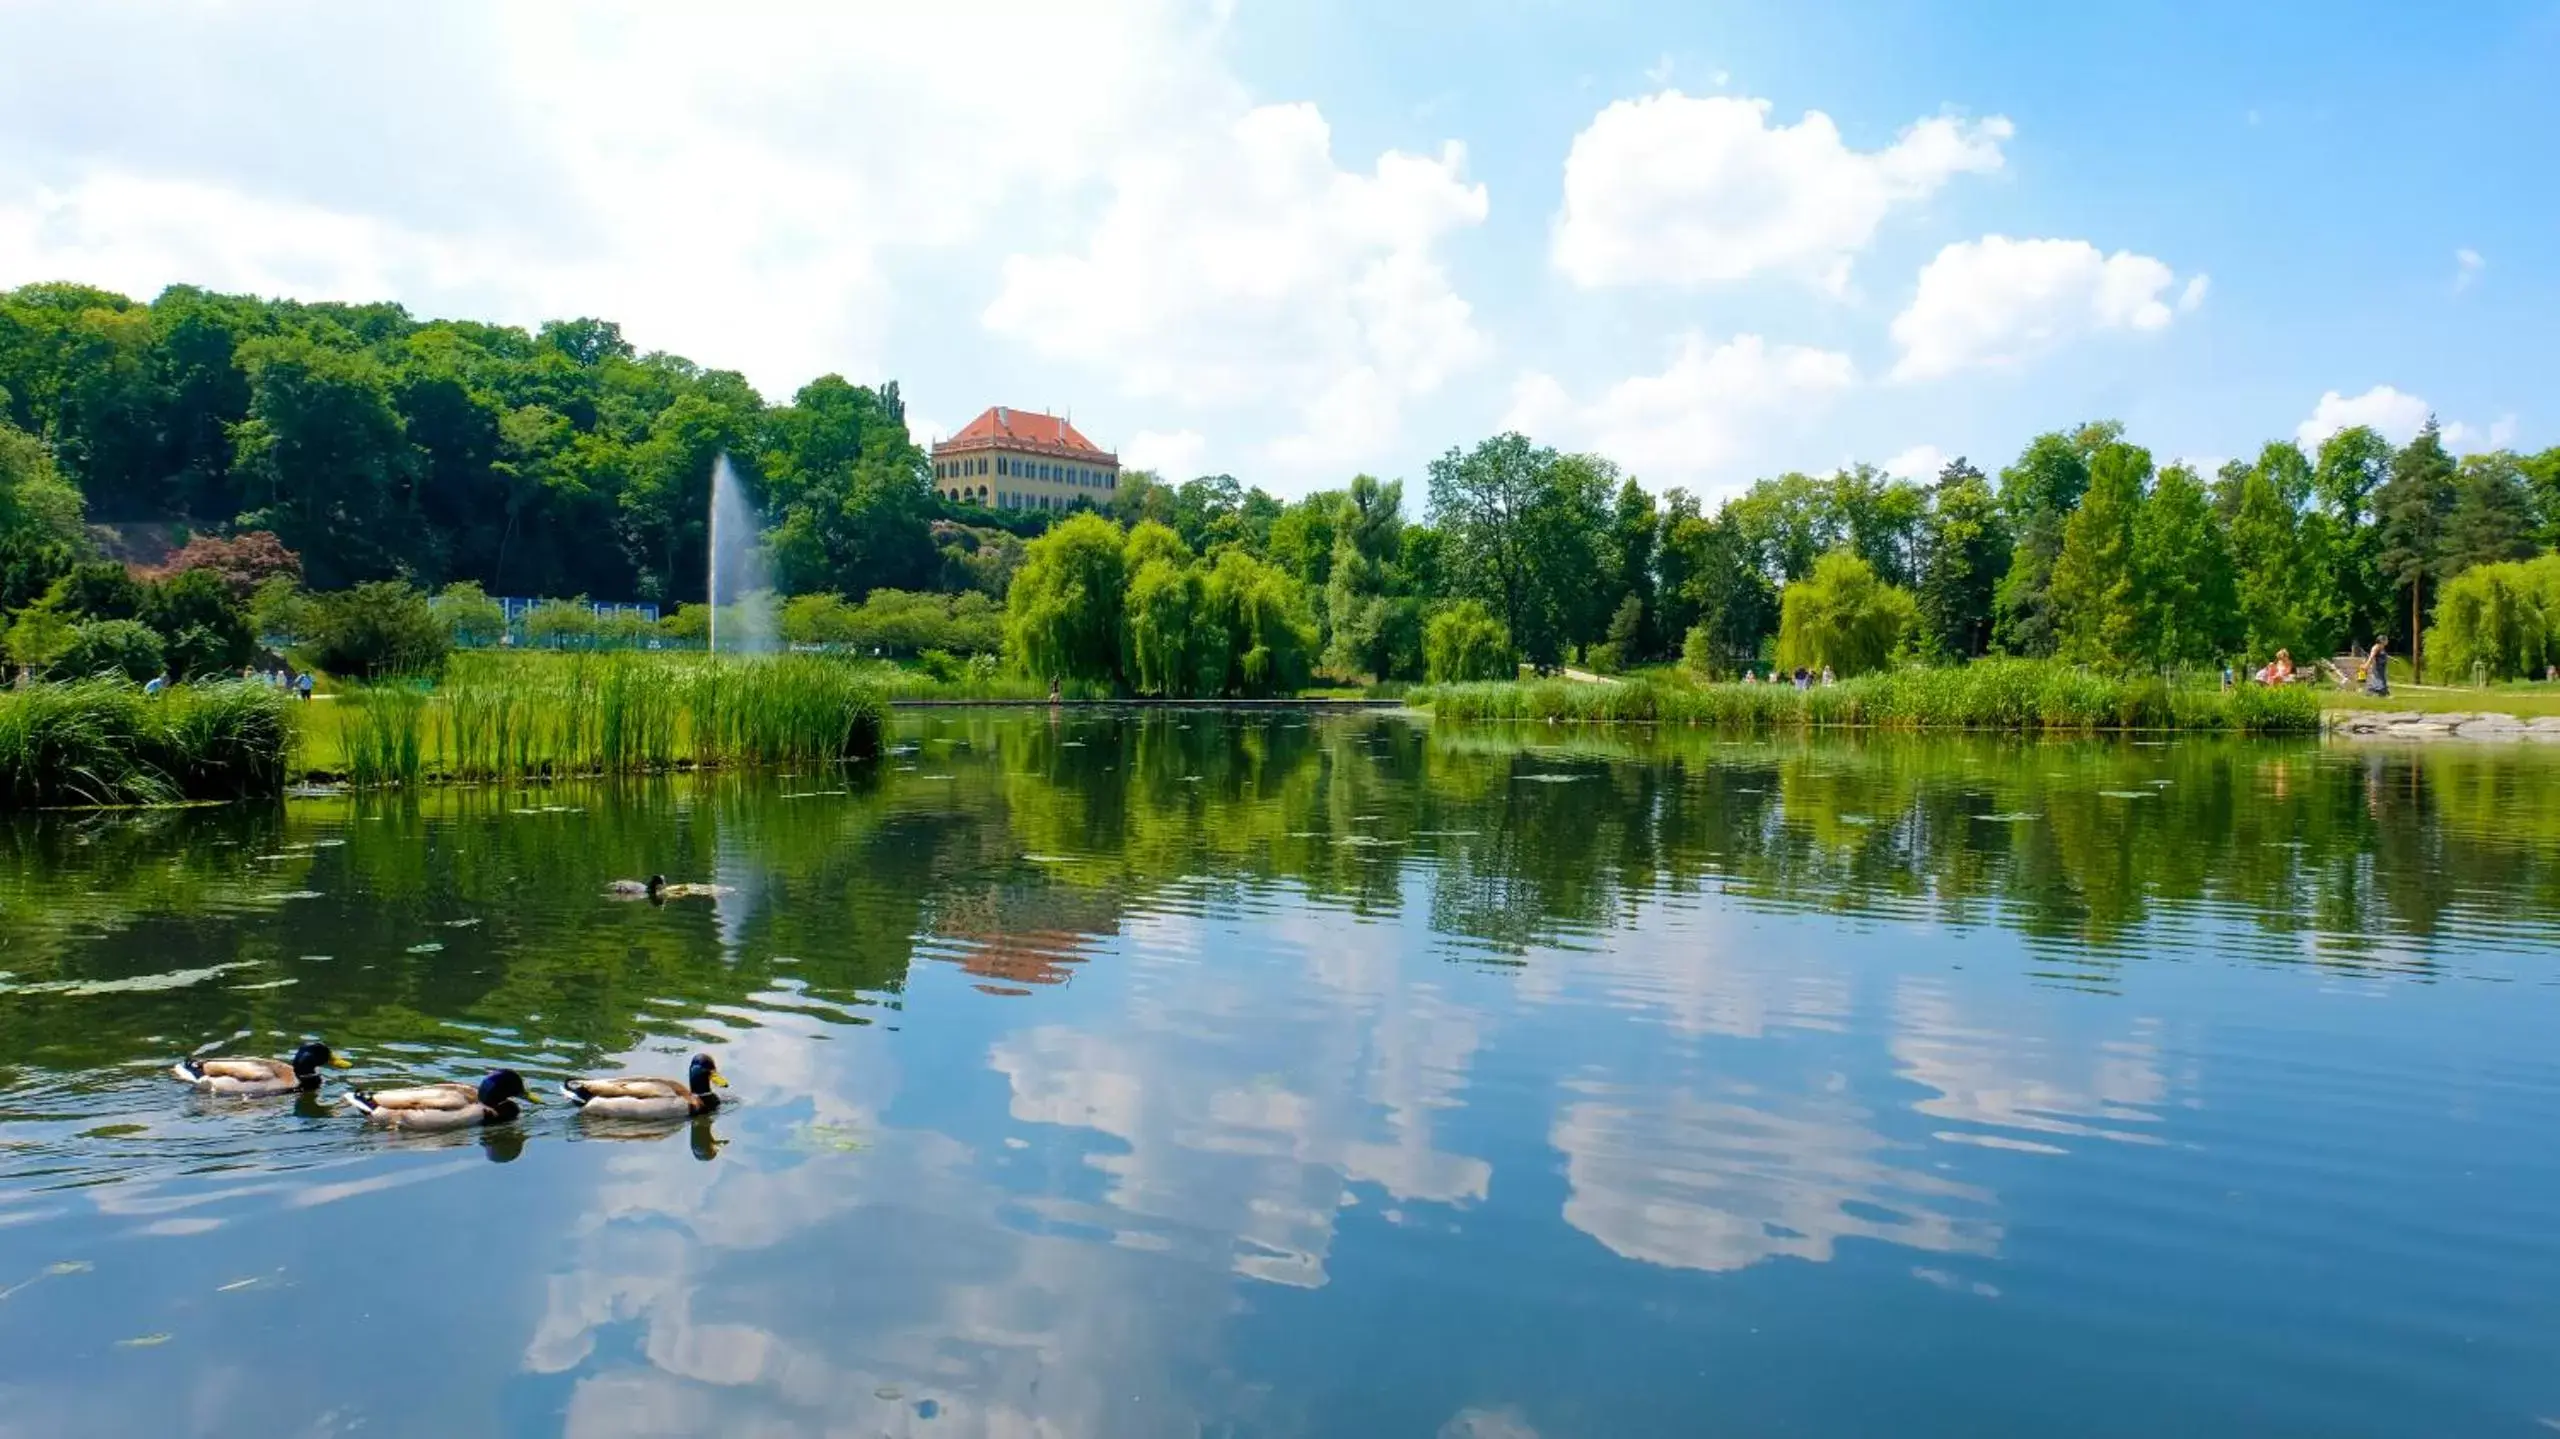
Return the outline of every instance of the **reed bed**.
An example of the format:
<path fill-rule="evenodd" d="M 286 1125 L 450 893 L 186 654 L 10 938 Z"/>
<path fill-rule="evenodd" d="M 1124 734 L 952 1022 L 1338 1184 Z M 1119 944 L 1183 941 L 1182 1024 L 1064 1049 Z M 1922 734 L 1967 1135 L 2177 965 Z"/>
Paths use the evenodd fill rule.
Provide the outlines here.
<path fill-rule="evenodd" d="M 150 805 L 272 796 L 283 791 L 291 729 L 286 696 L 265 686 L 228 681 L 179 685 L 151 697 L 127 681 L 96 679 L 0 691 L 0 808 Z"/>
<path fill-rule="evenodd" d="M 645 773 L 687 767 L 825 762 L 877 753 L 885 715 L 878 685 L 855 664 L 819 656 L 728 657 L 626 653 L 456 656 L 442 684 L 431 690 L 413 682 L 350 688 L 336 701 L 321 738 L 334 741 L 339 772 L 358 786 Z M 314 746 L 313 768 L 330 769 L 324 744 Z"/>
<path fill-rule="evenodd" d="M 1893 729 L 1953 728 L 2018 732 L 2199 731 L 2264 734 L 2316 732 L 2320 726 L 2320 696 L 2306 688 L 2174 686 L 2157 677 L 2115 678 L 2056 663 L 2026 660 L 1988 660 L 1957 667 L 1897 669 L 1800 691 L 1787 684 L 1690 686 L 1647 681 L 1608 685 L 1557 681 L 1447 685 L 1416 691 L 1412 702 L 1452 719 L 1692 724 L 1734 730 L 1853 727 Z"/>

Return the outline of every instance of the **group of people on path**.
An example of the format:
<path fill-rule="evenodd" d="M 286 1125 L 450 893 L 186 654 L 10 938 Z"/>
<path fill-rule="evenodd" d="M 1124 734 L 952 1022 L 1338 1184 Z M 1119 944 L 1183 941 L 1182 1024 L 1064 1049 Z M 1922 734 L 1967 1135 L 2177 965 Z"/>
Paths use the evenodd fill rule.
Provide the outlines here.
<path fill-rule="evenodd" d="M 2368 694 L 2385 695 L 2390 693 L 2388 671 L 2390 659 L 2386 640 L 2377 638 L 2358 663 L 2354 682 Z M 2263 685 L 2285 685 L 2308 677 L 2297 670 L 2288 648 L 2279 647 L 2274 658 L 2248 675 L 2250 682 Z M 2235 685 L 2233 668 L 2226 662 L 2221 673 L 2222 687 L 2227 690 Z M 2342 672 L 2340 678 L 2342 686 L 2347 682 Z"/>
<path fill-rule="evenodd" d="M 1808 690 L 1816 685 L 1829 686 L 1836 683 L 1836 677 L 1831 667 L 1826 664 L 1817 673 L 1803 666 L 1796 667 L 1790 675 L 1783 678 L 1799 690 Z M 1756 670 L 1746 667 L 1740 682 L 1749 686 L 1763 683 Z M 1773 667 L 1766 682 L 1773 685 L 1782 682 L 1780 673 Z"/>

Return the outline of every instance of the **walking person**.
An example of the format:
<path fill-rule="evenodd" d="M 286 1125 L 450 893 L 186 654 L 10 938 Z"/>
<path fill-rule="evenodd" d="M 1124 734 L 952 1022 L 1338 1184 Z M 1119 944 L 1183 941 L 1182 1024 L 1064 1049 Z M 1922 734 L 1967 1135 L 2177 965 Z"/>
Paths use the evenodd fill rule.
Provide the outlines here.
<path fill-rule="evenodd" d="M 2389 660 L 2385 639 L 2378 637 L 2368 652 L 2365 667 L 2365 690 L 2369 695 L 2388 695 L 2390 691 L 2387 676 Z"/>

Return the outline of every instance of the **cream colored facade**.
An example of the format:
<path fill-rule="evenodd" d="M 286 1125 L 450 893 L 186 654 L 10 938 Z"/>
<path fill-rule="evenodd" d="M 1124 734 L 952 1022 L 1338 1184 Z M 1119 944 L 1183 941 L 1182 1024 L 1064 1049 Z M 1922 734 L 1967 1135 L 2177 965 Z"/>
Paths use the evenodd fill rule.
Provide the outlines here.
<path fill-rule="evenodd" d="M 1115 455 L 1094 445 L 1060 417 L 1005 407 L 993 407 L 951 438 L 934 444 L 932 454 L 934 485 L 946 499 L 996 508 L 1065 511 L 1082 505 L 1093 508 L 1107 507 L 1116 491 L 1119 465 Z"/>

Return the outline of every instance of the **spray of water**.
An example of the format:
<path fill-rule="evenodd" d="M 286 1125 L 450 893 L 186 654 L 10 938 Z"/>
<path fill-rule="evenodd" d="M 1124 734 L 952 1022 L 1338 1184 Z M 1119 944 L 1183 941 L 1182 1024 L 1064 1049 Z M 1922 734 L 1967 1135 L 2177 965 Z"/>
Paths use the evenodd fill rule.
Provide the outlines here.
<path fill-rule="evenodd" d="M 772 591 L 757 520 L 725 452 L 716 459 L 712 479 L 707 590 L 711 614 L 709 645 L 714 652 L 769 652 L 777 647 Z"/>

